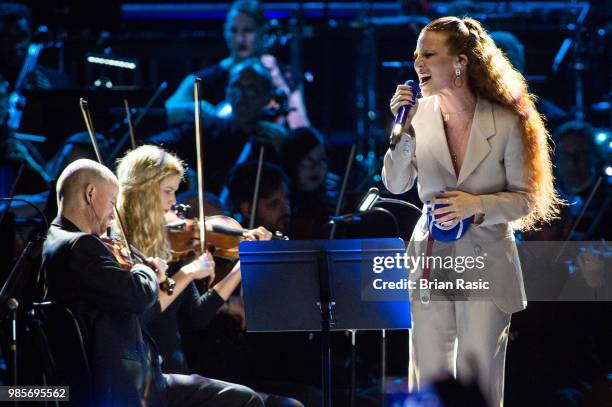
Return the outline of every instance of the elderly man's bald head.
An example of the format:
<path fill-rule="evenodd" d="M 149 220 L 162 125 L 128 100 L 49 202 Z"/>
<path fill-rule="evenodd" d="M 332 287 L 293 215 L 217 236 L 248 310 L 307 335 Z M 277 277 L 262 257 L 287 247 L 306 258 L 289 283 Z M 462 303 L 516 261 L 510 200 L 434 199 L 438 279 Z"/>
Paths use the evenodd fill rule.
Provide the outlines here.
<path fill-rule="evenodd" d="M 69 202 L 75 198 L 79 193 L 83 193 L 86 186 L 90 184 L 100 187 L 106 186 L 110 184 L 118 186 L 118 180 L 111 170 L 104 166 L 94 161 L 87 159 L 79 159 L 68 165 L 62 172 L 58 179 L 56 188 L 58 203 L 63 201 L 64 203 Z"/>

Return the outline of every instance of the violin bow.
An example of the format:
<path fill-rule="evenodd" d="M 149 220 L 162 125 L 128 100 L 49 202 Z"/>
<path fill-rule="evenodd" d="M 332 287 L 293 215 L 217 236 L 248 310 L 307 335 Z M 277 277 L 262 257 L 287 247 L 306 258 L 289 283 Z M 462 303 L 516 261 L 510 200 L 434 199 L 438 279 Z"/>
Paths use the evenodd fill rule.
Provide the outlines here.
<path fill-rule="evenodd" d="M 347 186 L 348 180 L 351 170 L 356 150 L 356 146 L 357 145 L 353 144 L 349 156 L 344 176 L 334 215 L 339 216 L 345 193 Z M 329 240 L 334 240 L 337 224 L 334 222 L 332 225 L 330 232 Z"/>
<path fill-rule="evenodd" d="M 130 110 L 129 105 L 127 98 L 125 99 L 124 100 L 124 105 L 126 114 L 126 118 L 128 125 L 131 143 L 132 149 L 136 149 L 136 141 L 134 133 Z"/>
<path fill-rule="evenodd" d="M 88 105 L 88 101 L 81 97 L 79 103 L 81 112 L 83 116 L 85 124 L 93 146 L 95 154 L 97 159 L 100 164 L 105 165 L 101 156 L 94 129 L 90 111 Z"/>
<path fill-rule="evenodd" d="M 255 219 L 257 211 L 257 206 L 259 195 L 260 183 L 264 152 L 264 146 L 262 145 L 260 149 L 258 161 L 258 165 L 253 196 L 251 207 L 251 212 L 249 222 L 249 229 L 251 230 L 255 228 Z M 244 288 L 241 284 L 240 291 L 240 297 L 243 298 L 244 292 Z"/>
<path fill-rule="evenodd" d="M 196 149 L 197 159 L 198 200 L 199 210 L 199 218 L 198 225 L 200 233 L 200 245 L 201 253 L 204 254 L 206 245 L 205 238 L 205 219 L 204 196 L 204 187 L 202 161 L 202 151 L 201 128 L 200 96 L 201 79 L 196 77 L 194 83 L 194 102 L 195 124 Z"/>
<path fill-rule="evenodd" d="M 147 102 L 145 106 L 141 109 L 139 111 L 135 118 L 133 125 L 134 128 L 138 126 L 141 121 L 145 116 L 152 106 L 167 87 L 167 82 L 165 81 L 160 84 L 160 85 L 155 92 Z M 128 131 L 123 134 L 121 138 L 116 144 L 114 149 L 110 155 L 110 160 L 113 161 L 119 154 L 123 148 L 126 141 L 130 134 Z M 120 127 L 123 123 L 121 121 Z"/>
<path fill-rule="evenodd" d="M 79 102 L 81 111 L 97 158 L 100 164 L 106 166 L 101 156 L 99 146 L 96 138 L 94 129 L 93 122 L 89 108 L 88 103 L 84 98 L 80 98 Z M 131 257 L 134 258 L 134 254 L 132 251 L 132 247 L 128 239 L 128 237 L 125 231 L 124 224 L 115 203 L 114 208 L 115 212 L 118 222 L 119 229 L 124 238 L 128 248 Z"/>
<path fill-rule="evenodd" d="M 260 148 L 257 171 L 254 190 L 251 208 L 251 212 L 249 222 L 249 228 L 250 230 L 254 229 L 255 225 L 255 219 L 257 211 L 258 201 L 260 186 L 261 175 L 263 162 L 264 150 L 263 144 Z"/>

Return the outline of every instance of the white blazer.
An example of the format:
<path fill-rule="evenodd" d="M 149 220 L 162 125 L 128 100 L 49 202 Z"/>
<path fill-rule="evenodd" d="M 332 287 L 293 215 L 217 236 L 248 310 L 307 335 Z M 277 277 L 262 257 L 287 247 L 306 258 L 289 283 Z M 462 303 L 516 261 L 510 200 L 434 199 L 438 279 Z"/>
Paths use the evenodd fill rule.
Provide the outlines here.
<path fill-rule="evenodd" d="M 510 313 L 525 309 L 526 300 L 520 264 L 510 222 L 529 214 L 531 197 L 524 163 L 523 145 L 518 117 L 506 108 L 479 97 L 476 106 L 466 154 L 459 175 L 455 174 L 446 139 L 438 98 L 434 96 L 420 99 L 417 111 L 412 121 L 415 132 L 415 138 L 404 135 L 394 151 L 388 150 L 384 158 L 382 181 L 391 193 L 398 194 L 411 190 L 416 180 L 420 199 L 424 202 L 434 199 L 443 190 L 448 191 L 459 190 L 482 197 L 484 217 L 480 223 L 471 225 L 466 235 L 458 241 L 449 243 L 435 241 L 434 245 L 451 245 L 455 256 L 480 256 L 486 253 L 485 267 L 478 271 L 482 279 L 490 283 L 488 295 L 502 311 Z M 426 216 L 422 215 L 417 223 L 408 246 L 408 254 L 424 253 L 428 236 Z M 422 269 L 410 275 L 412 280 L 418 278 Z"/>

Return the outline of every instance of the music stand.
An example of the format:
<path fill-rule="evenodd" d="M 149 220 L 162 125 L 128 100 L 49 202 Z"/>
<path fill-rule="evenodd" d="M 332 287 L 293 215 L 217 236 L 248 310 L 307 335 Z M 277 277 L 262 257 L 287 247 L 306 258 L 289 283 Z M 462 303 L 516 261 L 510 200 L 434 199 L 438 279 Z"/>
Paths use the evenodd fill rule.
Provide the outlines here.
<path fill-rule="evenodd" d="M 295 241 L 277 240 L 261 242 L 241 242 L 239 247 L 247 330 L 255 332 L 304 331 L 321 331 L 322 379 L 324 406 L 331 406 L 331 378 L 330 331 L 405 329 L 411 328 L 409 299 L 407 289 L 399 289 L 392 292 L 373 289 L 374 280 L 391 282 L 407 279 L 407 270 L 400 267 L 391 267 L 380 273 L 373 273 L 373 262 L 375 257 L 395 257 L 405 253 L 405 243 L 399 238 L 361 239 Z"/>

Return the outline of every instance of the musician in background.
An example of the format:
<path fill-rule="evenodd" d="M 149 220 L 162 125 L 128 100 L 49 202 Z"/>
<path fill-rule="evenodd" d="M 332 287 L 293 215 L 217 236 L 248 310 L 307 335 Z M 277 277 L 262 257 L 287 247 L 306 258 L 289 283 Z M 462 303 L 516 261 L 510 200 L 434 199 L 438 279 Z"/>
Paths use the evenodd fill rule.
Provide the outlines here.
<path fill-rule="evenodd" d="M 28 52 L 28 48 L 33 39 L 33 34 L 31 24 L 32 16 L 29 7 L 20 3 L 0 3 L 0 61 L 0 75 L 6 79 L 11 85 L 15 84 L 19 75 Z M 66 88 L 69 84 L 69 80 L 63 73 L 37 63 L 34 69 L 27 78 L 24 86 L 25 90 L 36 89 Z"/>
<path fill-rule="evenodd" d="M 564 299 L 580 299 L 585 300 L 612 299 L 612 275 L 610 275 L 610 257 L 603 243 L 596 241 L 610 241 L 612 237 L 610 232 L 612 191 L 607 175 L 603 173 L 605 161 L 595 142 L 595 132 L 589 122 L 571 121 L 563 124 L 553 134 L 556 145 L 554 160 L 559 192 L 569 202 L 568 217 L 563 221 L 567 226 L 561 229 L 565 232 L 560 240 L 590 241 L 578 255 L 573 265 L 574 269 L 561 295 Z"/>
<path fill-rule="evenodd" d="M 188 361 L 197 373 L 243 383 L 257 390 L 290 396 L 310 407 L 317 407 L 321 405 L 322 396 L 320 390 L 308 384 L 308 373 L 312 371 L 312 342 L 306 333 L 272 333 L 264 335 L 244 335 L 244 320 L 228 317 L 230 313 L 234 315 L 244 314 L 243 303 L 231 300 L 227 312 L 218 314 L 204 331 L 186 337 Z M 273 232 L 288 233 L 291 220 L 289 180 L 282 168 L 272 163 L 264 162 L 262 166 L 254 225 L 260 225 Z M 251 215 L 259 161 L 247 161 L 236 166 L 231 170 L 228 183 L 230 208 L 237 213 L 236 217 L 244 227 L 248 227 Z"/>
<path fill-rule="evenodd" d="M 525 48 L 515 35 L 507 31 L 495 31 L 490 34 L 492 39 L 499 48 L 503 50 L 507 57 L 513 65 L 520 73 L 524 75 L 526 62 L 525 53 Z M 551 129 L 561 122 L 569 119 L 569 115 L 554 103 L 544 97 L 538 96 L 536 100 L 536 106 L 539 112 L 545 116 L 547 120 L 547 126 Z"/>
<path fill-rule="evenodd" d="M 589 123 L 580 121 L 570 121 L 564 123 L 554 131 L 553 136 L 556 146 L 554 160 L 557 179 L 560 192 L 570 204 L 572 218 L 576 218 L 586 203 L 589 196 L 594 189 L 599 178 L 603 177 L 602 181 L 598 186 L 578 228 L 573 240 L 596 240 L 601 239 L 612 240 L 609 226 L 611 221 L 610 202 L 612 198 L 611 188 L 604 171 L 605 160 L 595 141 L 595 131 Z"/>
<path fill-rule="evenodd" d="M 292 239 L 311 239 L 328 237 L 323 228 L 327 223 L 329 215 L 333 215 L 333 207 L 338 194 L 338 186 L 340 177 L 328 171 L 328 159 L 323 135 L 313 127 L 303 127 L 290 130 L 288 137 L 284 140 L 281 149 L 281 160 L 283 168 L 288 175 L 291 183 L 292 218 L 290 235 Z"/>
<path fill-rule="evenodd" d="M 273 164 L 264 162 L 262 168 L 259 190 L 259 196 L 255 218 L 255 224 L 262 225 L 270 231 L 278 231 L 284 234 L 288 233 L 291 219 L 291 208 L 289 194 L 289 180 L 281 168 Z M 240 216 L 241 224 L 248 225 L 251 215 L 254 189 L 257 173 L 258 162 L 250 161 L 241 164 L 232 169 L 228 181 L 230 205 Z"/>
<path fill-rule="evenodd" d="M 604 404 L 596 402 L 605 398 L 597 398 L 597 393 L 606 391 L 604 384 L 612 362 L 612 351 L 609 345 L 612 341 L 612 332 L 606 322 L 612 312 L 612 258 L 608 244 L 612 238 L 610 226 L 611 216 L 612 189 L 608 175 L 604 173 L 605 160 L 595 141 L 595 131 L 589 123 L 580 121 L 568 121 L 553 132 L 556 149 L 553 157 L 558 183 L 557 187 L 560 193 L 569 203 L 567 210 L 568 216 L 562 220 L 565 225 L 562 239 L 573 241 L 565 252 L 573 253 L 571 260 L 564 262 L 564 273 L 567 279 L 560 293 L 560 299 L 552 323 L 562 326 L 567 332 L 554 347 L 558 355 L 563 353 L 565 362 L 557 367 L 556 375 L 563 374 L 568 387 L 572 386 L 575 394 L 581 394 L 584 400 L 589 399 L 593 405 Z"/>
<path fill-rule="evenodd" d="M 25 143 L 16 136 L 14 129 L 10 128 L 9 123 L 10 119 L 9 106 L 11 84 L 0 75 L 0 196 L 6 197 L 12 194 L 35 194 L 48 190 L 52 177 L 46 172 L 43 159 L 32 150 L 29 143 Z"/>
<path fill-rule="evenodd" d="M 560 126 L 553 132 L 553 140 L 556 146 L 553 159 L 557 191 L 570 204 L 562 208 L 562 217 L 524 235 L 525 240 L 548 241 L 596 241 L 602 239 L 608 242 L 612 237 L 608 225 L 612 222 L 610 206 L 612 199 L 612 193 L 608 177 L 604 174 L 605 160 L 595 141 L 595 132 L 593 128 L 588 122 L 578 121 L 567 121 Z M 582 216 L 574 231 L 571 230 L 584 209 Z M 593 192 L 592 200 L 588 199 Z"/>
<path fill-rule="evenodd" d="M 519 354 L 537 354 L 537 359 L 525 358 L 514 363 L 521 363 L 521 370 L 529 371 L 537 381 L 530 380 L 523 384 L 527 392 L 538 392 L 540 399 L 534 399 L 533 404 L 560 405 L 571 394 L 577 399 L 571 403 L 577 405 L 597 393 L 597 383 L 604 383 L 607 370 L 612 361 L 609 344 L 612 340 L 612 333 L 605 322 L 611 313 L 612 285 L 609 249 L 606 242 L 610 240 L 610 201 L 612 197 L 607 177 L 603 172 L 605 162 L 595 140 L 595 131 L 589 123 L 581 121 L 568 121 L 554 131 L 553 138 L 556 148 L 552 156 L 558 192 L 569 204 L 562 207 L 560 218 L 523 234 L 519 249 L 528 299 L 533 300 L 526 314 L 516 319 L 510 335 L 515 337 L 514 350 Z M 548 400 L 556 390 L 555 401 Z M 531 391 L 531 382 L 538 384 Z M 582 220 L 577 220 L 584 209 Z M 586 204 L 593 191 L 593 198 Z"/>
<path fill-rule="evenodd" d="M 612 192 L 608 176 L 604 172 L 605 165 L 609 165 L 595 141 L 595 131 L 588 122 L 570 121 L 563 124 L 554 131 L 553 136 L 556 146 L 553 158 L 559 192 L 569 203 L 561 220 L 549 225 L 543 225 L 541 234 L 561 237 L 550 240 L 570 241 L 564 254 L 560 272 L 564 282 L 559 294 L 559 302 L 554 303 L 555 310 L 550 324 L 564 327 L 566 334 L 558 336 L 550 351 L 556 356 L 564 354 L 563 363 L 557 363 L 553 376 L 567 387 L 559 394 L 570 392 L 580 395 L 577 400 L 598 400 L 596 394 L 602 391 L 601 387 L 612 364 L 612 353 L 609 346 L 612 340 L 612 332 L 605 322 L 612 312 L 612 286 L 611 261 L 609 242 L 612 237 L 610 231 Z M 541 319 L 537 328 L 541 330 Z"/>
<path fill-rule="evenodd" d="M 52 178 L 44 169 L 45 162 L 33 145 L 20 139 L 15 133 L 18 129 L 13 118 L 15 114 L 14 110 L 15 106 L 11 110 L 10 99 L 19 99 L 15 96 L 29 90 L 58 88 L 67 87 L 69 82 L 65 75 L 57 71 L 36 63 L 26 77 L 18 90 L 15 87 L 27 57 L 30 44 L 34 42 L 31 24 L 31 11 L 26 5 L 19 3 L 0 3 L 0 156 L 2 163 L 0 167 L 0 196 L 7 196 L 12 192 L 29 194 L 38 193 L 49 188 Z M 24 169 L 20 182 L 16 183 L 19 169 L 22 164 Z M 20 111 L 25 106 L 16 106 Z"/>
<path fill-rule="evenodd" d="M 226 90 L 232 68 L 246 60 L 258 60 L 269 70 L 275 89 L 280 90 L 288 102 L 289 107 L 293 109 L 287 116 L 287 121 L 290 128 L 305 126 L 309 125 L 307 114 L 299 81 L 295 72 L 285 66 L 279 66 L 274 56 L 266 53 L 266 47 L 268 24 L 263 10 L 259 2 L 251 0 L 240 0 L 233 3 L 227 15 L 224 27 L 224 37 L 231 55 L 214 65 L 187 76 L 176 91 L 166 102 L 166 107 L 169 125 L 180 123 L 190 116 L 193 111 L 193 92 L 192 87 L 195 76 L 202 78 L 203 110 L 215 115 L 215 106 L 229 99 Z"/>
<path fill-rule="evenodd" d="M 206 190 L 218 195 L 222 190 L 230 168 L 239 162 L 252 158 L 257 158 L 260 146 L 265 145 L 265 160 L 274 162 L 278 162 L 278 152 L 282 141 L 287 135 L 284 127 L 274 123 L 275 114 L 269 112 L 269 103 L 273 96 L 274 88 L 270 72 L 257 60 L 249 60 L 232 67 L 227 93 L 233 110 L 230 117 L 222 118 L 202 112 L 202 133 L 204 145 L 204 173 Z M 196 152 L 193 147 L 195 130 L 192 112 L 190 121 L 147 139 L 148 143 L 162 145 L 184 157 L 193 169 L 195 165 Z"/>

